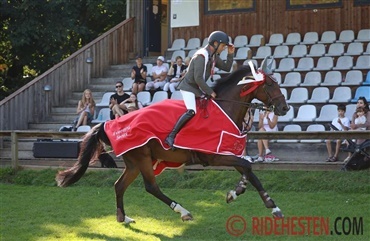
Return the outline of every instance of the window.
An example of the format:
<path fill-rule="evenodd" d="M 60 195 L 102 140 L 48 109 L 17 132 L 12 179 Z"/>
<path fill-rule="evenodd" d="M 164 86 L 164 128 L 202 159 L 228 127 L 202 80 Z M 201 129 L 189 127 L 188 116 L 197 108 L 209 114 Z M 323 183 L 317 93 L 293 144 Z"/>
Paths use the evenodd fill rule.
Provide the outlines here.
<path fill-rule="evenodd" d="M 257 0 L 228 0 L 230 1 L 222 0 L 204 0 L 205 4 L 205 13 L 208 14 L 224 13 L 235 12 L 239 12 L 254 11 L 255 9 L 255 1 Z"/>

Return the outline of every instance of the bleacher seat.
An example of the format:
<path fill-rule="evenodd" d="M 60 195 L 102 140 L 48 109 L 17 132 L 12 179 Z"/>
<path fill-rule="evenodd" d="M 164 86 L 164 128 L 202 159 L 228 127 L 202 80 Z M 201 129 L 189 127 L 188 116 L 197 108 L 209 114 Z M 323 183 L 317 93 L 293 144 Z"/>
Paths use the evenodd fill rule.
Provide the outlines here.
<path fill-rule="evenodd" d="M 177 50 L 173 52 L 172 51 L 172 55 L 171 58 L 167 60 L 167 63 L 171 63 L 171 61 L 175 62 L 176 61 L 176 57 L 180 56 L 184 60 L 186 56 L 186 52 L 183 50 Z"/>
<path fill-rule="evenodd" d="M 353 57 L 351 56 L 340 56 L 337 60 L 336 65 L 331 69 L 334 70 L 349 70 L 353 68 Z"/>
<path fill-rule="evenodd" d="M 137 96 L 137 100 L 144 106 L 145 106 L 149 103 L 151 102 L 151 95 L 149 91 L 140 91 L 142 92 L 138 92 Z"/>
<path fill-rule="evenodd" d="M 319 40 L 319 36 L 317 32 L 306 32 L 305 34 L 302 42 L 300 42 L 301 46 L 303 44 L 311 45 L 317 43 Z"/>
<path fill-rule="evenodd" d="M 328 71 L 325 75 L 324 81 L 319 85 L 323 86 L 339 86 L 342 81 L 342 75 L 340 71 Z"/>
<path fill-rule="evenodd" d="M 130 91 L 132 88 L 132 86 L 134 82 L 133 78 L 132 80 L 131 77 L 127 77 L 122 80 L 123 86 L 123 91 Z"/>
<path fill-rule="evenodd" d="M 363 76 L 361 71 L 359 70 L 351 70 L 347 72 L 344 81 L 340 84 L 343 85 L 360 85 L 363 81 Z"/>
<path fill-rule="evenodd" d="M 176 90 L 178 91 L 173 92 L 171 95 L 170 99 L 175 100 L 182 100 L 183 98 L 183 97 L 180 91 Z"/>
<path fill-rule="evenodd" d="M 285 42 L 281 43 L 284 45 L 296 45 L 300 43 L 301 41 L 301 34 L 296 32 L 292 33 L 290 33 L 288 34 L 286 39 Z"/>
<path fill-rule="evenodd" d="M 239 48 L 244 47 L 248 44 L 248 37 L 245 35 L 239 35 L 235 37 L 234 42 L 234 44 L 233 42 L 235 48 Z"/>
<path fill-rule="evenodd" d="M 100 102 L 95 105 L 98 107 L 108 107 L 110 103 L 110 97 L 116 92 L 108 92 L 104 93 L 102 98 Z"/>
<path fill-rule="evenodd" d="M 305 56 L 308 57 L 319 57 L 323 56 L 326 52 L 325 45 L 323 44 L 315 44 L 311 46 L 310 49 L 309 53 Z"/>
<path fill-rule="evenodd" d="M 252 62 L 256 69 L 258 68 L 258 63 L 256 59 L 246 59 L 243 63 L 243 65 L 249 66 L 249 61 L 253 61 Z"/>
<path fill-rule="evenodd" d="M 165 91 L 156 91 L 154 94 L 151 102 L 147 103 L 148 106 L 158 102 L 162 101 L 166 99 L 168 99 L 168 93 Z"/>
<path fill-rule="evenodd" d="M 223 60 L 225 60 L 223 61 L 227 60 L 228 51 L 229 50 L 225 49 L 220 53 L 219 57 Z"/>
<path fill-rule="evenodd" d="M 278 58 L 284 58 L 288 56 L 289 52 L 289 47 L 287 46 L 276 46 L 276 49 L 275 47 L 273 55 L 275 59 Z"/>
<path fill-rule="evenodd" d="M 250 48 L 248 47 L 240 47 L 239 49 L 238 47 L 236 54 L 234 58 L 234 60 L 245 60 L 251 58 L 252 54 L 252 52 Z"/>
<path fill-rule="evenodd" d="M 205 47 L 208 43 L 208 37 L 205 37 L 202 42 L 202 43 L 201 47 Z"/>
<path fill-rule="evenodd" d="M 345 55 L 352 55 L 350 56 L 361 55 L 363 52 L 363 43 L 359 42 L 354 42 L 349 44 L 347 50 L 344 54 Z"/>
<path fill-rule="evenodd" d="M 298 87 L 293 89 L 290 95 L 290 97 L 287 101 L 288 104 L 302 104 L 307 102 L 308 98 L 308 90 L 306 88 Z"/>
<path fill-rule="evenodd" d="M 185 48 L 185 39 L 179 38 L 181 39 L 175 39 L 173 42 L 171 47 L 167 49 L 167 51 L 171 51 L 182 50 Z"/>
<path fill-rule="evenodd" d="M 358 97 L 365 97 L 368 102 L 370 102 L 370 87 L 366 86 L 359 86 L 356 90 L 355 95 L 353 99 L 350 101 L 353 103 L 358 102 L 356 101 L 360 98 Z"/>
<path fill-rule="evenodd" d="M 353 42 L 355 38 L 355 35 L 353 30 L 342 30 L 339 35 L 339 37 L 337 41 L 335 42 L 342 43 L 346 43 Z"/>
<path fill-rule="evenodd" d="M 325 126 L 321 124 L 311 124 L 307 127 L 306 131 L 309 132 L 325 131 Z M 320 143 L 325 141 L 322 139 L 301 139 L 300 143 Z"/>
<path fill-rule="evenodd" d="M 317 64 L 315 68 L 312 69 L 315 71 L 327 71 L 331 70 L 334 66 L 334 62 L 332 57 L 320 57 L 317 62 Z"/>
<path fill-rule="evenodd" d="M 301 74 L 298 72 L 290 72 L 286 74 L 284 80 L 280 85 L 282 87 L 298 87 L 301 83 Z"/>
<path fill-rule="evenodd" d="M 314 62 L 313 58 L 309 57 L 302 57 L 304 58 L 300 58 L 299 60 L 296 68 L 294 68 L 294 71 L 299 71 L 297 72 L 306 71 L 311 71 L 314 67 Z"/>
<path fill-rule="evenodd" d="M 92 120 L 91 123 L 100 123 L 110 120 L 110 108 L 104 108 L 100 109 L 100 110 L 98 114 L 98 117 L 97 118 Z"/>
<path fill-rule="evenodd" d="M 277 72 L 288 72 L 293 71 L 293 70 L 295 67 L 295 62 L 293 58 L 284 58 L 280 60 L 279 67 L 274 70 Z"/>
<path fill-rule="evenodd" d="M 151 76 L 152 72 L 153 64 L 149 63 L 145 63 L 147 64 L 143 64 L 147 67 L 147 76 Z"/>
<path fill-rule="evenodd" d="M 273 73 L 273 76 L 278 84 L 280 85 L 282 82 L 281 78 L 281 74 L 279 73 Z"/>
<path fill-rule="evenodd" d="M 365 80 L 362 84 L 362 85 L 366 85 L 366 86 L 370 85 L 370 71 L 369 71 L 366 76 Z"/>
<path fill-rule="evenodd" d="M 287 89 L 283 88 L 280 88 L 281 93 L 282 93 L 286 100 L 288 99 Z"/>
<path fill-rule="evenodd" d="M 255 55 L 255 56 L 252 57 L 252 59 L 263 59 L 267 56 L 271 56 L 272 52 L 271 47 L 267 46 L 261 46 L 259 47 L 258 47 L 257 51 Z"/>
<path fill-rule="evenodd" d="M 358 57 L 355 65 L 353 68 L 354 69 L 362 69 L 366 70 L 370 69 L 370 56 L 368 55 L 363 55 Z"/>
<path fill-rule="evenodd" d="M 300 125 L 296 124 L 289 124 L 285 126 L 284 127 L 282 131 L 285 132 L 297 132 L 302 131 L 302 129 Z M 297 139 L 279 139 L 275 142 L 280 143 L 291 143 L 289 142 L 297 143 L 301 140 Z"/>
<path fill-rule="evenodd" d="M 279 123 L 282 122 L 291 122 L 293 120 L 294 116 L 294 107 L 290 105 L 289 108 L 290 106 L 290 108 L 286 114 L 287 115 L 281 116 L 278 117 L 278 121 Z"/>
<path fill-rule="evenodd" d="M 76 132 L 87 132 L 91 130 L 91 127 L 88 125 L 83 125 L 79 126 L 76 130 Z"/>
<path fill-rule="evenodd" d="M 336 35 L 335 31 L 326 31 L 322 33 L 320 41 L 318 43 L 326 44 L 329 43 L 334 43 L 336 40 Z"/>
<path fill-rule="evenodd" d="M 297 116 L 291 121 L 296 122 L 311 122 L 315 120 L 316 118 L 316 106 L 311 104 L 304 104 L 306 105 L 301 105 L 298 110 Z"/>
<path fill-rule="evenodd" d="M 270 36 L 269 41 L 270 42 L 266 43 L 266 46 L 277 46 L 283 44 L 284 40 L 283 34 L 279 33 L 275 33 Z"/>
<path fill-rule="evenodd" d="M 307 46 L 305 45 L 295 45 L 292 50 L 291 54 L 286 57 L 298 58 L 305 57 L 307 54 Z"/>
<path fill-rule="evenodd" d="M 311 71 L 306 74 L 304 79 L 300 86 L 304 87 L 305 86 L 319 86 L 321 83 L 322 82 L 321 73 L 316 71 Z"/>
<path fill-rule="evenodd" d="M 325 122 L 329 123 L 335 118 L 338 116 L 338 106 L 334 104 L 325 104 L 327 105 L 323 105 L 321 108 L 319 116 L 314 120 L 317 122 Z"/>
<path fill-rule="evenodd" d="M 339 86 L 341 87 L 336 87 L 333 94 L 332 98 L 329 101 L 329 103 L 345 103 L 349 102 L 352 98 L 351 90 L 349 87 L 345 86 Z"/>
<path fill-rule="evenodd" d="M 246 47 L 258 47 L 262 45 L 264 41 L 262 40 L 264 40 L 264 36 L 260 34 L 254 34 L 256 35 L 252 35 L 250 39 L 248 45 L 247 43 Z"/>
<path fill-rule="evenodd" d="M 358 32 L 357 37 L 354 41 L 355 42 L 370 42 L 370 29 L 362 29 Z"/>
<path fill-rule="evenodd" d="M 357 106 L 357 104 L 347 104 L 346 106 L 346 110 L 345 115 L 348 119 L 349 117 L 350 122 L 352 119 L 352 117 L 356 110 Z"/>
<path fill-rule="evenodd" d="M 325 87 L 316 87 L 312 92 L 311 98 L 307 100 L 307 103 L 327 103 L 330 98 L 330 93 L 329 88 Z"/>
<path fill-rule="evenodd" d="M 193 49 L 189 51 L 187 55 L 187 57 L 192 58 L 195 53 L 198 49 Z"/>
<path fill-rule="evenodd" d="M 363 54 L 366 55 L 370 55 L 370 41 L 367 45 L 366 49 Z"/>
<path fill-rule="evenodd" d="M 185 46 L 184 50 L 191 50 L 200 48 L 200 39 L 198 38 L 190 38 L 187 43 L 186 48 Z"/>
<path fill-rule="evenodd" d="M 332 43 L 332 45 L 331 43 L 327 52 L 324 56 L 340 56 L 344 54 L 344 44 L 342 43 Z"/>

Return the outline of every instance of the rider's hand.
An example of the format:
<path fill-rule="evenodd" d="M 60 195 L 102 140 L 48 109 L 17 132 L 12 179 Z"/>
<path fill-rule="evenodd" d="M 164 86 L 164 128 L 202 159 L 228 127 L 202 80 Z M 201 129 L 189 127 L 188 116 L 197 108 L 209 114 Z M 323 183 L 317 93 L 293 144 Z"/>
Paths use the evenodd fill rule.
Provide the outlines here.
<path fill-rule="evenodd" d="M 217 95 L 216 94 L 214 91 L 211 95 L 212 98 L 215 99 Z"/>
<path fill-rule="evenodd" d="M 228 54 L 234 54 L 235 50 L 235 49 L 234 45 L 228 45 Z"/>

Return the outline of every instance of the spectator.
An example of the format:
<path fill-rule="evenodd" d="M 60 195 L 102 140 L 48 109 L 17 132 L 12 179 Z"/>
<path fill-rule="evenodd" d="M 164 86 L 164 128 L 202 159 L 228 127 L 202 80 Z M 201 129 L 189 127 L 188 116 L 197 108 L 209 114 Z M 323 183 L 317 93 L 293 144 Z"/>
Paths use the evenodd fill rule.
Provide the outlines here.
<path fill-rule="evenodd" d="M 164 91 L 166 91 L 170 90 L 171 92 L 172 93 L 176 91 L 176 88 L 185 73 L 185 69 L 188 67 L 183 64 L 182 56 L 177 56 L 176 59 L 176 63 L 175 65 L 172 61 L 171 64 L 171 66 L 169 72 L 168 70 L 168 74 L 170 77 L 169 83 L 168 81 L 163 88 Z"/>
<path fill-rule="evenodd" d="M 111 110 L 110 116 L 112 120 L 113 119 L 117 118 L 125 114 L 126 113 L 128 113 L 127 107 L 122 102 L 130 97 L 128 94 L 123 91 L 123 84 L 121 81 L 117 81 L 116 84 L 116 93 L 112 95 L 110 99 L 110 103 L 109 107 Z"/>
<path fill-rule="evenodd" d="M 137 95 L 133 93 L 131 93 L 130 97 L 122 102 L 126 107 L 128 112 L 130 112 L 143 108 L 143 107 L 142 103 L 137 100 Z"/>
<path fill-rule="evenodd" d="M 152 82 L 147 83 L 145 89 L 148 90 L 155 89 L 155 90 L 159 88 L 163 89 L 163 88 L 166 83 L 166 79 L 168 71 L 168 69 L 166 65 L 163 65 L 164 59 L 164 57 L 163 56 L 159 56 L 157 59 L 157 65 L 152 67 Z"/>
<path fill-rule="evenodd" d="M 268 111 L 264 111 L 266 112 L 262 112 L 259 114 L 259 118 L 258 131 L 265 131 L 269 132 L 272 131 L 276 131 L 278 130 L 277 125 L 278 120 L 278 116 L 274 114 L 275 113 Z M 262 161 L 271 162 L 277 160 L 279 160 L 274 156 L 270 154 L 272 153 L 269 147 L 269 140 L 263 139 L 264 140 L 260 139 L 258 141 L 258 157 L 256 161 L 257 162 L 264 162 Z M 264 151 L 265 148 L 265 155 L 263 155 Z"/>
<path fill-rule="evenodd" d="M 339 104 L 337 108 L 338 113 L 338 117 L 334 118 L 331 123 L 334 126 L 340 131 L 347 131 L 349 128 L 350 123 L 349 119 L 345 116 L 346 108 L 343 104 Z M 334 162 L 338 161 L 338 155 L 339 153 L 342 140 L 338 139 L 337 141 L 336 139 L 336 146 L 334 154 L 333 155 L 332 148 L 332 140 L 326 140 L 326 145 L 328 154 L 328 158 L 325 162 Z"/>
<path fill-rule="evenodd" d="M 362 107 L 364 110 L 366 121 L 364 124 L 356 124 L 356 120 L 355 122 L 356 116 L 357 118 L 356 112 L 353 114 L 350 126 L 351 130 L 355 130 L 359 128 L 366 128 L 366 130 L 370 130 L 370 116 L 369 105 L 365 97 L 362 96 L 357 100 L 356 111 L 358 107 Z M 358 144 L 360 144 L 366 140 L 360 139 L 359 139 L 355 142 Z"/>
<path fill-rule="evenodd" d="M 132 93 L 136 94 L 144 90 L 146 83 L 147 72 L 147 68 L 142 62 L 142 58 L 141 56 L 137 56 L 136 59 L 136 65 L 132 67 L 131 78 L 134 79 L 134 82 L 132 86 Z"/>
<path fill-rule="evenodd" d="M 76 131 L 78 127 L 82 125 L 86 125 L 90 124 L 93 118 L 95 109 L 95 102 L 93 98 L 92 93 L 90 89 L 85 89 L 82 96 L 81 100 L 78 103 L 77 109 L 76 113 L 80 115 L 79 116 L 75 121 L 74 131 Z"/>
<path fill-rule="evenodd" d="M 355 130 L 366 130 L 366 127 L 361 127 L 361 125 L 366 123 L 367 120 L 365 114 L 365 108 L 363 107 L 357 107 L 356 110 L 356 115 L 355 122 L 354 120 L 355 125 L 360 126 Z"/>
<path fill-rule="evenodd" d="M 248 132 L 252 129 L 253 125 L 254 115 L 254 109 L 250 107 L 247 111 L 244 117 L 244 120 L 242 125 L 243 127 L 243 132 Z M 253 162 L 253 158 L 248 155 L 247 149 L 244 149 L 242 154 L 242 158 L 243 158 L 251 162 Z M 246 140 L 247 142 L 247 139 Z"/>

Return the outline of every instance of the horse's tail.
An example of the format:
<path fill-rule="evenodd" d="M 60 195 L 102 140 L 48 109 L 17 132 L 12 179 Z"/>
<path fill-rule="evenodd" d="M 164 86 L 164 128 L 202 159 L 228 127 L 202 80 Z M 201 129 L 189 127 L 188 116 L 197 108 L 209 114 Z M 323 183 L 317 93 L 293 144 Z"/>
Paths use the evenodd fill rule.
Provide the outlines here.
<path fill-rule="evenodd" d="M 104 124 L 99 124 L 91 129 L 83 138 L 81 145 L 81 150 L 79 155 L 78 160 L 74 165 L 74 166 L 69 169 L 63 171 L 59 171 L 55 179 L 57 181 L 57 185 L 61 187 L 66 187 L 71 185 L 79 180 L 83 176 L 87 169 L 90 163 L 95 161 L 103 150 L 103 146 L 101 142 L 99 137 L 104 130 Z"/>

